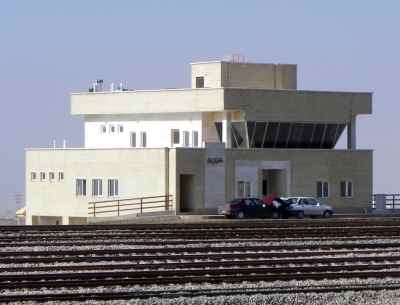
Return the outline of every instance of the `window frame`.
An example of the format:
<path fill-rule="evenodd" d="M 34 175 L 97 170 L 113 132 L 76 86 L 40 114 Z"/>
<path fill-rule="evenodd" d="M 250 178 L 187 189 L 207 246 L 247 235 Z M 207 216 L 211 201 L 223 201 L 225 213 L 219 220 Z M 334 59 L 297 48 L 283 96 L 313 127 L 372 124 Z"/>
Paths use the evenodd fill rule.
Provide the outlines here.
<path fill-rule="evenodd" d="M 87 179 L 82 177 L 77 177 L 75 180 L 75 196 L 78 197 L 86 197 L 87 195 Z M 78 192 L 78 182 L 83 182 L 82 187 L 82 191 L 80 192 Z"/>
<path fill-rule="evenodd" d="M 94 178 L 92 178 L 92 197 L 96 197 L 96 198 L 105 196 L 104 195 L 103 188 L 103 179 L 98 177 Z M 100 182 L 98 186 L 101 186 L 97 188 L 97 194 L 95 194 L 95 187 L 96 183 L 94 182 Z M 99 191 L 100 189 L 100 193 Z"/>
<path fill-rule="evenodd" d="M 140 134 L 140 145 L 142 148 L 146 148 L 147 146 L 147 132 L 145 131 L 141 131 Z"/>
<path fill-rule="evenodd" d="M 137 132 L 135 131 L 131 131 L 130 134 L 130 147 L 135 148 L 137 148 Z M 134 139 L 134 144 L 132 140 Z"/>
<path fill-rule="evenodd" d="M 190 147 L 190 132 L 188 131 L 183 131 L 183 147 Z"/>
<path fill-rule="evenodd" d="M 197 130 L 193 130 L 195 131 L 192 131 L 192 147 L 199 147 L 199 132 Z"/>
<path fill-rule="evenodd" d="M 59 171 L 58 174 L 58 180 L 59 182 L 64 181 L 65 177 L 65 175 L 63 171 Z"/>
<path fill-rule="evenodd" d="M 118 124 L 117 129 L 118 133 L 124 133 L 124 128 L 123 124 Z"/>
<path fill-rule="evenodd" d="M 109 127 L 109 132 L 111 133 L 115 133 L 116 132 L 115 125 L 114 124 L 110 124 Z"/>
<path fill-rule="evenodd" d="M 203 76 L 196 76 L 195 79 L 195 88 L 205 88 L 205 77 Z"/>
<path fill-rule="evenodd" d="M 316 198 L 329 198 L 330 196 L 330 188 L 329 181 L 326 179 L 318 179 L 316 182 Z M 319 188 L 318 184 L 320 183 L 321 185 L 321 194 L 319 194 Z M 326 190 L 327 190 L 326 194 L 325 191 Z M 325 188 L 326 185 L 326 189 Z"/>
<path fill-rule="evenodd" d="M 248 199 L 246 198 L 251 198 L 251 182 L 249 181 L 242 180 L 238 180 L 237 183 L 237 197 L 239 198 L 243 198 Z M 247 195 L 246 197 L 246 193 L 248 193 Z"/>
<path fill-rule="evenodd" d="M 180 129 L 171 129 L 171 138 L 172 146 L 176 145 L 180 145 L 181 136 L 180 135 Z M 176 139 L 176 134 L 177 136 L 177 141 L 175 141 Z"/>
<path fill-rule="evenodd" d="M 52 171 L 48 173 L 50 183 L 51 182 L 55 180 L 55 173 L 56 172 Z"/>
<path fill-rule="evenodd" d="M 353 198 L 354 196 L 354 184 L 352 179 L 345 179 L 341 180 L 339 185 L 340 189 L 340 197 L 343 198 Z M 342 184 L 343 182 L 345 187 L 344 191 L 345 191 L 343 196 L 342 189 Z M 351 188 L 348 187 L 351 185 Z M 351 192 L 348 191 L 351 189 Z"/>
<path fill-rule="evenodd" d="M 100 127 L 100 132 L 101 134 L 105 134 L 107 132 L 107 128 L 106 124 L 101 124 Z"/>
<path fill-rule="evenodd" d="M 41 182 L 42 181 L 46 181 L 46 172 L 40 172 L 39 177 Z"/>
<path fill-rule="evenodd" d="M 107 181 L 107 195 L 110 199 L 111 198 L 119 197 L 119 179 L 117 178 L 108 178 Z M 110 185 L 111 187 L 111 183 L 113 183 L 113 187 L 111 188 Z M 111 189 L 112 189 L 113 190 L 113 194 L 111 194 Z M 117 190 L 117 192 L 114 191 Z M 116 189 L 115 186 L 116 185 Z M 115 183 L 116 181 L 116 184 Z"/>
<path fill-rule="evenodd" d="M 33 171 L 32 171 L 30 173 L 30 181 L 35 181 L 39 180 L 37 179 L 38 177 L 37 176 L 37 172 Z"/>

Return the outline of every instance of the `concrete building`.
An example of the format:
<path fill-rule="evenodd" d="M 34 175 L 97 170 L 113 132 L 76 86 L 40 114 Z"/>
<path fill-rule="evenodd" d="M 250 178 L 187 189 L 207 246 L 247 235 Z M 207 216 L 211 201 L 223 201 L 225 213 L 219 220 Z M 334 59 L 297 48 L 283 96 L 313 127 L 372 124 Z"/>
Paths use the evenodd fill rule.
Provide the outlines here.
<path fill-rule="evenodd" d="M 193 63 L 191 67 L 191 88 L 146 91 L 122 89 L 105 91 L 98 84 L 89 92 L 71 94 L 71 114 L 85 118 L 85 148 L 26 149 L 26 224 L 67 224 L 84 222 L 88 216 L 88 202 L 109 201 L 111 206 L 118 200 L 171 195 L 172 205 L 169 209 L 175 213 L 213 213 L 228 200 L 236 197 L 261 196 L 274 191 L 283 196 L 313 196 L 334 206 L 337 211 L 361 211 L 367 207 L 372 193 L 372 151 L 356 149 L 357 116 L 372 113 L 372 93 L 308 91 L 297 90 L 297 66 L 288 64 L 265 64 L 214 61 Z M 338 139 L 347 129 L 347 150 L 334 149 Z M 153 207 L 149 211 L 163 210 L 163 207 Z M 128 210 L 125 214 L 134 213 Z"/>

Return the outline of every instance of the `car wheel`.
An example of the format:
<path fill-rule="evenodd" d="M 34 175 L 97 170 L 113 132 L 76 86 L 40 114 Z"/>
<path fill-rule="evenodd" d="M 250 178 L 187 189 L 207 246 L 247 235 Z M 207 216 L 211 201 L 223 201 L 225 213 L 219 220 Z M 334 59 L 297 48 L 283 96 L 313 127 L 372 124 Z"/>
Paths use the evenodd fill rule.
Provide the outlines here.
<path fill-rule="evenodd" d="M 299 219 L 303 219 L 304 217 L 304 212 L 303 211 L 299 211 L 297 214 L 297 218 Z"/>
<path fill-rule="evenodd" d="M 323 213 L 323 217 L 325 218 L 329 218 L 332 217 L 332 213 L 333 215 L 332 211 L 326 211 Z"/>
<path fill-rule="evenodd" d="M 276 211 L 272 213 L 272 217 L 273 219 L 277 219 L 281 217 L 280 216 L 279 212 L 276 212 Z"/>
<path fill-rule="evenodd" d="M 238 219 L 242 219 L 245 218 L 245 215 L 243 211 L 241 211 L 237 213 L 237 217 Z"/>

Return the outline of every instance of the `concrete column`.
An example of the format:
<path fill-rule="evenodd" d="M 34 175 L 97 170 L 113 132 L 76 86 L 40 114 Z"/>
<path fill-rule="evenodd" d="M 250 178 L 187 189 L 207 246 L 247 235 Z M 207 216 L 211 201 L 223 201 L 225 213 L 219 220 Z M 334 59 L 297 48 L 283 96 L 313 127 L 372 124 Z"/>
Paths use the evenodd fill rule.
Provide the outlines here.
<path fill-rule="evenodd" d="M 225 116 L 222 122 L 222 142 L 225 143 L 225 147 L 227 148 L 231 148 L 231 113 L 226 111 Z"/>
<path fill-rule="evenodd" d="M 350 150 L 355 150 L 356 148 L 356 116 L 354 116 L 350 119 L 352 120 L 347 124 L 347 148 Z"/>

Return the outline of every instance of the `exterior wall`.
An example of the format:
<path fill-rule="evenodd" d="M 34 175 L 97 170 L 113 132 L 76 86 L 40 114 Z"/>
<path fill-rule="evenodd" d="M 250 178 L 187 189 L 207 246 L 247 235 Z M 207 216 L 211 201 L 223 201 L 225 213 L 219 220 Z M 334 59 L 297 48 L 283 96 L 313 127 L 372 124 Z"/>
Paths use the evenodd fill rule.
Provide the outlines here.
<path fill-rule="evenodd" d="M 193 146 L 192 131 L 198 131 L 198 147 L 202 147 L 202 118 L 201 113 L 179 113 L 177 114 L 163 114 L 119 115 L 85 116 L 85 148 L 126 148 L 130 147 L 130 132 L 136 132 L 137 142 L 137 147 L 140 147 L 140 132 L 146 132 L 147 138 L 147 147 L 154 148 L 171 147 L 172 143 L 171 138 L 171 129 L 180 129 L 180 144 L 173 147 L 183 146 L 183 131 L 190 131 L 190 147 Z M 101 125 L 106 125 L 106 133 L 101 132 Z M 115 133 L 110 132 L 110 125 L 115 125 Z M 123 126 L 123 133 L 119 132 L 118 128 L 119 124 Z"/>
<path fill-rule="evenodd" d="M 194 112 L 223 111 L 223 89 L 209 89 L 204 88 L 200 89 L 177 89 L 145 91 L 104 92 L 88 93 L 77 93 L 71 94 L 71 115 L 95 115 L 104 114 L 108 115 L 113 114 L 119 115 L 124 114 L 163 113 L 181 113 Z"/>
<path fill-rule="evenodd" d="M 229 88 L 272 89 L 297 89 L 297 65 L 267 64 L 245 63 L 238 63 L 222 62 L 222 86 Z"/>
<path fill-rule="evenodd" d="M 27 224 L 31 224 L 33 216 L 88 217 L 88 202 L 121 198 L 127 198 L 165 195 L 169 187 L 166 178 L 167 158 L 166 149 L 98 149 L 94 150 L 88 149 L 63 149 L 59 150 L 27 150 L 26 155 L 26 205 Z M 111 198 L 107 197 L 107 181 L 111 177 L 119 180 L 119 196 Z M 92 197 L 92 178 L 101 178 L 103 182 L 103 197 Z M 86 178 L 86 196 L 76 197 L 75 178 Z M 50 182 L 47 175 L 52 171 L 56 173 L 56 179 Z M 30 172 L 36 172 L 38 176 L 37 181 L 30 181 Z M 57 174 L 61 170 L 64 174 L 64 181 L 58 181 Z M 39 173 L 46 172 L 46 181 L 40 181 Z"/>
<path fill-rule="evenodd" d="M 332 205 L 339 211 L 348 211 L 359 212 L 368 207 L 372 192 L 372 151 L 366 150 L 351 151 L 349 150 L 285 150 L 260 149 L 248 150 L 232 149 L 226 151 L 227 166 L 226 167 L 227 201 L 235 197 L 235 184 L 238 159 L 242 162 L 242 166 L 247 166 L 253 168 L 257 172 L 264 161 L 289 162 L 288 173 L 290 181 L 289 182 L 288 196 L 316 196 L 316 183 L 319 179 L 329 181 L 330 193 L 328 198 L 321 199 L 321 201 Z M 340 181 L 345 180 L 352 180 L 354 194 L 352 198 L 344 198 L 340 197 Z M 261 196 L 261 189 L 252 191 L 252 195 Z M 253 174 L 253 179 L 257 179 L 257 174 Z M 257 182 L 252 181 L 254 186 Z"/>
<path fill-rule="evenodd" d="M 191 88 L 196 88 L 196 77 L 204 77 L 204 88 L 222 88 L 221 72 L 222 74 L 222 67 L 220 62 L 209 62 L 207 63 L 191 63 Z"/>
<path fill-rule="evenodd" d="M 342 123 L 349 122 L 355 114 L 371 114 L 372 110 L 372 94 L 368 93 L 323 92 L 312 91 L 270 90 L 230 89 L 225 89 L 225 94 L 224 101 L 226 110 L 234 110 L 241 109 L 245 114 L 245 119 L 250 121 L 254 120 L 264 121 L 268 120 L 278 122 L 323 122 Z"/>

